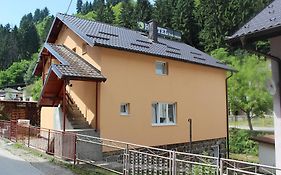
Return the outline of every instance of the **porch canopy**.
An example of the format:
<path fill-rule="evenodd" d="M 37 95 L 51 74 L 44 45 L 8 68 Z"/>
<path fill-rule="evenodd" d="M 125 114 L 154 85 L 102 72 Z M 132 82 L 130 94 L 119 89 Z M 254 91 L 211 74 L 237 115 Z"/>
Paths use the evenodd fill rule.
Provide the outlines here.
<path fill-rule="evenodd" d="M 63 98 L 66 84 L 71 80 L 90 81 L 99 82 L 103 82 L 107 80 L 101 73 L 101 71 L 96 68 L 78 55 L 73 51 L 63 45 L 58 45 L 49 43 L 45 43 L 45 44 L 41 52 L 36 66 L 34 70 L 34 75 L 40 76 L 41 74 L 43 77 L 43 86 L 40 97 L 38 102 L 40 106 L 58 106 Z M 46 67 L 49 69 L 45 74 Z"/>

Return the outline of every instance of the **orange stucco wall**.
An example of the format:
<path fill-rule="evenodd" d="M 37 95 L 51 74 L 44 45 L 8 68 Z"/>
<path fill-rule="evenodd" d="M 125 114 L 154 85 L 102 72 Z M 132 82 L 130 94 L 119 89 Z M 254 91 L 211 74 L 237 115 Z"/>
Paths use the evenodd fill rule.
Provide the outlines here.
<path fill-rule="evenodd" d="M 50 129 L 54 129 L 54 112 L 55 108 L 51 107 L 42 107 L 41 109 L 41 113 L 40 118 L 41 116 L 40 123 L 40 127 L 43 128 Z"/>
<path fill-rule="evenodd" d="M 71 96 L 74 100 L 76 104 L 79 108 L 81 112 L 92 127 L 95 128 L 96 126 L 95 120 L 96 108 L 96 84 L 95 82 L 77 81 L 70 81 L 70 84 L 72 84 L 72 87 L 67 86 L 67 91 L 69 92 Z"/>
<path fill-rule="evenodd" d="M 189 141 L 188 117 L 193 119 L 193 141 L 217 138 L 226 137 L 226 119 L 225 84 L 226 72 L 223 70 L 192 64 L 133 53 L 118 51 L 110 49 L 102 48 L 102 73 L 107 77 L 107 81 L 101 84 L 100 111 L 101 121 L 101 137 L 114 139 L 147 145 L 160 145 L 185 142 Z M 176 125 L 172 126 L 152 126 L 152 108 L 151 106 L 153 102 L 177 102 L 177 112 Z M 169 74 L 166 76 L 160 76 L 155 74 L 155 60 L 159 60 L 168 62 Z M 130 103 L 130 116 L 120 116 L 119 112 L 121 103 Z"/>
<path fill-rule="evenodd" d="M 107 81 L 100 86 L 100 114 L 99 116 L 101 137 L 148 145 L 162 145 L 166 144 L 188 142 L 189 138 L 188 117 L 193 119 L 193 141 L 217 138 L 226 137 L 226 116 L 225 85 L 226 71 L 205 66 L 187 63 L 156 57 L 104 48 L 98 47 L 91 48 L 89 45 L 86 54 L 82 54 L 82 46 L 84 42 L 75 34 L 65 27 L 60 33 L 56 43 L 65 45 L 71 49 L 76 47 L 76 52 L 86 60 L 101 70 L 103 75 L 107 76 Z M 152 126 L 152 113 L 151 104 L 154 102 L 176 102 L 177 106 L 176 117 L 176 124 L 172 126 Z M 70 91 L 82 112 L 87 113 L 89 108 L 92 113 L 90 118 L 93 119 L 95 111 L 93 110 L 95 105 L 91 100 L 94 99 L 95 88 L 85 82 L 72 82 L 73 86 Z M 160 76 L 155 74 L 155 60 L 168 62 L 169 72 L 168 76 Z M 120 116 L 120 103 L 130 103 L 130 116 Z"/>

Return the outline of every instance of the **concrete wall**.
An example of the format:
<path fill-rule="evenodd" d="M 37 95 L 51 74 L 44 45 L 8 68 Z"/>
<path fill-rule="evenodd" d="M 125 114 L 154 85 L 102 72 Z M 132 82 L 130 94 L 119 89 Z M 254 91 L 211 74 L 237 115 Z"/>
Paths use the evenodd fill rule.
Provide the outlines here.
<path fill-rule="evenodd" d="M 271 166 L 275 166 L 275 150 L 274 145 L 265 143 L 259 143 L 259 158 L 260 162 L 258 163 Z"/>
<path fill-rule="evenodd" d="M 281 105 L 280 98 L 280 79 L 281 79 L 279 71 L 281 71 L 280 68 L 279 63 L 275 62 L 277 61 L 272 60 L 271 64 L 272 70 L 272 76 L 274 82 L 275 82 L 277 89 L 276 87 L 276 92 L 274 96 L 274 101 L 273 106 L 274 110 L 273 114 L 274 114 L 274 126 L 275 144 L 275 152 L 276 158 L 275 163 L 276 161 L 276 166 L 280 168 L 281 166 L 281 119 L 281 112 L 280 103 Z M 269 39 L 270 43 L 271 50 L 271 54 L 281 59 L 281 47 L 280 49 L 281 36 L 280 36 L 273 38 Z M 281 175 L 281 171 L 278 171 L 277 174 L 280 175 Z"/>

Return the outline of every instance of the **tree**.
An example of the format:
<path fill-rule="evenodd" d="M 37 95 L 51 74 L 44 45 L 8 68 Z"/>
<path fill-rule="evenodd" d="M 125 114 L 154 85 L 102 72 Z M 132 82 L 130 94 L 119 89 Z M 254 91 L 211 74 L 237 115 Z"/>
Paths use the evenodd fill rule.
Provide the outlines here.
<path fill-rule="evenodd" d="M 0 71 L 0 87 L 4 86 L 9 85 L 21 84 L 24 83 L 24 75 L 27 70 L 29 66 L 30 62 L 26 60 L 22 60 L 18 62 L 15 62 L 7 69 L 3 71 Z"/>
<path fill-rule="evenodd" d="M 20 49 L 21 55 L 19 55 L 23 58 L 29 58 L 33 53 L 37 52 L 39 48 L 39 44 L 40 40 L 35 26 L 33 22 L 33 17 L 31 13 L 22 17 L 20 24 L 20 29 L 19 31 L 21 36 L 20 43 Z"/>
<path fill-rule="evenodd" d="M 33 72 L 37 62 L 38 58 L 38 53 L 36 53 L 32 55 L 32 59 L 29 64 L 28 68 L 25 73 L 24 76 L 24 80 L 25 84 L 32 84 L 35 80 L 35 76 L 34 78 Z"/>
<path fill-rule="evenodd" d="M 194 14 L 195 8 L 194 1 L 192 0 L 177 0 L 176 5 L 176 7 L 173 13 L 172 19 L 172 23 L 173 29 L 182 32 L 182 41 L 191 45 L 197 45 L 197 34 L 198 36 L 197 28 L 197 24 L 195 20 L 195 16 Z"/>
<path fill-rule="evenodd" d="M 150 20 L 151 20 L 152 16 L 152 6 L 149 1 L 150 0 L 137 0 L 135 12 L 137 14 L 135 15 L 137 20 L 142 22 L 146 22 Z"/>
<path fill-rule="evenodd" d="M 172 28 L 172 26 L 171 17 L 173 16 L 173 12 L 174 6 L 173 0 L 156 0 L 154 6 L 153 17 L 154 21 L 155 19 L 159 25 L 159 26 L 164 27 Z"/>
<path fill-rule="evenodd" d="M 239 72 L 234 74 L 229 80 L 228 89 L 230 108 L 231 111 L 242 111 L 246 114 L 250 130 L 253 130 L 251 119 L 254 117 L 258 117 L 270 112 L 270 109 L 272 109 L 272 98 L 266 90 L 265 85 L 266 80 L 270 78 L 270 72 L 268 62 L 263 58 L 238 50 L 234 55 L 230 55 L 225 49 L 220 48 L 212 52 L 212 54 L 214 57 L 226 62 L 236 68 Z"/>
<path fill-rule="evenodd" d="M 135 11 L 133 2 L 129 1 L 127 2 L 123 1 L 125 2 L 122 2 L 120 12 L 121 13 L 120 15 L 119 24 L 117 25 L 121 25 L 120 26 L 132 29 L 135 29 L 137 26 L 137 21 L 135 17 L 135 12 L 133 11 Z"/>
<path fill-rule="evenodd" d="M 82 8 L 83 2 L 82 0 L 77 0 L 76 8 L 77 12 L 77 13 L 81 13 L 82 12 Z"/>

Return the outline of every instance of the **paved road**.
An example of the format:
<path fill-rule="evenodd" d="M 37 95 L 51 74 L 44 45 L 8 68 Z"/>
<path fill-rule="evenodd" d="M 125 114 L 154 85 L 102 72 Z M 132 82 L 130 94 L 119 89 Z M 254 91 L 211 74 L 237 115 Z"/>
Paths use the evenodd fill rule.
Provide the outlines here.
<path fill-rule="evenodd" d="M 8 151 L 1 147 L 0 148 L 0 174 L 3 175 L 44 175 L 39 170 L 34 167 L 28 162 L 27 162 L 23 159 L 19 157 L 14 155 Z"/>
<path fill-rule="evenodd" d="M 272 132 L 274 132 L 274 128 L 272 127 L 253 127 L 254 130 L 257 131 Z M 235 128 L 249 130 L 249 127 L 247 126 L 230 126 L 230 128 Z"/>

